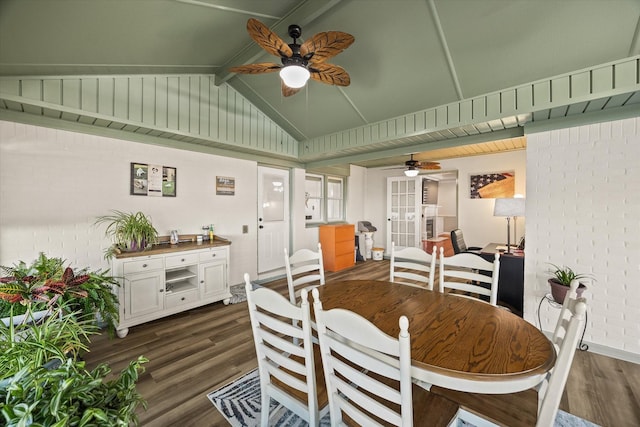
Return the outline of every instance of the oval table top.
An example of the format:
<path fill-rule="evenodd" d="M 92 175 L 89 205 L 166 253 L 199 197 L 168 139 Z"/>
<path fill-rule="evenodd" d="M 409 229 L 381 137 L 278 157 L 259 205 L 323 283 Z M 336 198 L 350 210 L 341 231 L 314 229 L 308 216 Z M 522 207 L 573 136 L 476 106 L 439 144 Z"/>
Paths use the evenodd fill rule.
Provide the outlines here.
<path fill-rule="evenodd" d="M 444 294 L 418 287 L 383 281 L 365 280 L 332 281 L 317 288 L 324 309 L 343 308 L 356 312 L 373 323 L 390 336 L 397 337 L 399 333 L 398 319 L 402 314 L 408 317 L 411 340 L 412 366 L 417 380 L 470 392 L 507 393 L 527 389 L 538 383 L 555 364 L 556 352 L 550 340 L 533 325 L 508 311 L 471 298 Z"/>

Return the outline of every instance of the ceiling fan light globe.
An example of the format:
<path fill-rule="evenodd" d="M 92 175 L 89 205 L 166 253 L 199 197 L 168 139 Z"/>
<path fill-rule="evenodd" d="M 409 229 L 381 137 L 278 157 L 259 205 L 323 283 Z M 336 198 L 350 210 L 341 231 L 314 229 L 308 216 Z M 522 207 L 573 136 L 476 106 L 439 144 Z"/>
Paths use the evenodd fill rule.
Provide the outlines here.
<path fill-rule="evenodd" d="M 404 174 L 408 177 L 415 177 L 419 174 L 419 170 L 415 168 L 411 168 L 411 167 L 404 171 Z"/>
<path fill-rule="evenodd" d="M 285 85 L 290 88 L 295 89 L 302 88 L 306 83 L 310 77 L 310 72 L 305 68 L 301 66 L 297 65 L 289 65 L 282 68 L 279 73 L 282 80 Z"/>

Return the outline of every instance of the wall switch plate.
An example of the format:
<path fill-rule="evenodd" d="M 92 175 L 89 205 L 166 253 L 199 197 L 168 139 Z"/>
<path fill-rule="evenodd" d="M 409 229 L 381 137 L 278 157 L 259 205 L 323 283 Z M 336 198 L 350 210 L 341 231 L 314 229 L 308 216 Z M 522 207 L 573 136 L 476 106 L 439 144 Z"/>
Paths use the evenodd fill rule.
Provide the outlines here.
<path fill-rule="evenodd" d="M 248 234 L 248 225 L 243 225 L 242 228 L 242 233 L 244 234 Z"/>

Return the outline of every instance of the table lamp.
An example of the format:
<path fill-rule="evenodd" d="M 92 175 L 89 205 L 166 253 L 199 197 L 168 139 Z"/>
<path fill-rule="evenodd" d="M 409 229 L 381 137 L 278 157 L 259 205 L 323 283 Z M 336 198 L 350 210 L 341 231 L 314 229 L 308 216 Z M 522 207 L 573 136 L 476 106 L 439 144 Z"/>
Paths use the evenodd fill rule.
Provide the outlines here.
<path fill-rule="evenodd" d="M 525 212 L 525 198 L 495 198 L 494 212 L 494 216 L 506 217 L 507 223 L 507 249 L 506 253 L 510 254 L 510 221 L 511 217 L 524 216 Z"/>

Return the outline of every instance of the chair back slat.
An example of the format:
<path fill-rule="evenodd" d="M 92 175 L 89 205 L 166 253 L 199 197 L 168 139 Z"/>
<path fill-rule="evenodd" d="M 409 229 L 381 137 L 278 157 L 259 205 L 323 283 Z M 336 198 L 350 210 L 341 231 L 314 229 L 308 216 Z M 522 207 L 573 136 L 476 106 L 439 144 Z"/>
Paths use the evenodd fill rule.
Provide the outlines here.
<path fill-rule="evenodd" d="M 314 282 L 318 283 L 314 286 L 321 286 L 325 284 L 325 279 L 321 244 L 317 243 L 318 250 L 317 252 L 307 249 L 300 249 L 289 256 L 287 248 L 284 249 L 285 265 L 289 294 L 289 300 L 296 305 L 300 292 L 299 288 L 311 288 L 311 286 L 304 286 Z"/>
<path fill-rule="evenodd" d="M 490 304 L 497 306 L 497 301 L 500 263 L 499 253 L 495 254 L 493 262 L 486 260 L 479 255 L 474 253 L 459 253 L 449 257 L 444 257 L 444 250 L 441 246 L 439 261 L 439 279 L 438 284 L 440 292 L 445 292 L 445 289 L 452 289 L 480 295 L 488 296 Z"/>
<path fill-rule="evenodd" d="M 411 247 L 400 249 L 395 249 L 395 242 L 392 242 L 390 265 L 390 281 L 393 282 L 411 285 L 415 286 L 415 283 L 400 281 L 396 279 L 403 279 L 418 282 L 419 285 L 432 291 L 435 278 L 435 270 L 437 254 L 435 246 L 432 255 L 419 248 Z"/>

